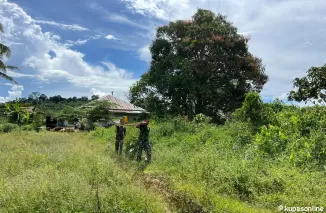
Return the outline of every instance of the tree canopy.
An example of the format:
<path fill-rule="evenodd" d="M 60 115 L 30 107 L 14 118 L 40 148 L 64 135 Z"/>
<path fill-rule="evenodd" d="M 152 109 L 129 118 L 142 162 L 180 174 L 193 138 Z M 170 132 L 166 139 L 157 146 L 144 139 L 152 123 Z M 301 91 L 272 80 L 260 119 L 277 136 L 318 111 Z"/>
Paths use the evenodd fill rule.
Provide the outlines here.
<path fill-rule="evenodd" d="M 130 93 L 129 98 L 131 102 L 152 112 L 158 115 L 171 114 L 180 114 L 192 117 L 196 114 L 203 113 L 218 120 L 220 113 L 225 114 L 233 111 L 240 106 L 244 99 L 247 92 L 252 91 L 260 92 L 268 78 L 264 71 L 262 60 L 256 57 L 248 51 L 248 39 L 237 33 L 237 29 L 221 15 L 216 15 L 208 10 L 199 9 L 190 21 L 179 20 L 158 28 L 156 38 L 153 42 L 150 48 L 152 58 L 149 71 L 141 76 L 141 79 L 130 88 Z"/>
<path fill-rule="evenodd" d="M 310 102 L 316 103 L 315 100 L 316 100 L 320 103 L 325 103 L 326 101 L 326 63 L 324 66 L 320 67 L 311 67 L 307 72 L 307 76 L 306 76 L 302 78 L 295 78 L 293 85 L 293 86 L 298 89 L 296 91 L 292 90 L 288 95 L 288 99 L 291 101 L 299 101 L 297 102 L 305 101 L 307 104 L 307 101 L 312 101 Z"/>
<path fill-rule="evenodd" d="M 15 83 L 18 84 L 12 77 L 7 74 L 7 70 L 14 70 L 19 68 L 14 66 L 8 65 L 6 65 L 3 61 L 4 58 L 6 57 L 10 57 L 11 55 L 11 51 L 9 47 L 5 45 L 0 42 L 0 77 L 6 79 Z M 2 33 L 4 32 L 3 27 L 3 26 L 0 22 L 0 32 Z"/>

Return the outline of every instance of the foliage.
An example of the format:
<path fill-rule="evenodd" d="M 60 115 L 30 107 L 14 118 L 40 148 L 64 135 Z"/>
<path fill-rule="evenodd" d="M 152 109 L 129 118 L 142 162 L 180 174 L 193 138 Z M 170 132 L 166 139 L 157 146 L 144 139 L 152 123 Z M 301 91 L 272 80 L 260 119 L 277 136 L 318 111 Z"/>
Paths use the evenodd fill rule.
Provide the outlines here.
<path fill-rule="evenodd" d="M 31 131 L 35 130 L 35 127 L 32 125 L 24 125 L 23 127 L 22 125 L 22 130 L 25 131 Z"/>
<path fill-rule="evenodd" d="M 87 110 L 87 119 L 93 122 L 103 119 L 107 121 L 111 120 L 112 116 L 110 110 L 111 107 L 112 109 L 113 104 L 105 100 L 104 101 L 100 100 L 97 100 L 91 103 L 92 107 L 93 108 L 87 108 L 90 110 Z"/>
<path fill-rule="evenodd" d="M 325 103 L 326 101 L 326 95 L 325 91 L 326 87 L 326 63 L 324 66 L 320 67 L 311 67 L 307 72 L 307 76 L 302 78 L 295 78 L 293 85 L 293 86 L 297 88 L 297 91 L 290 91 L 288 98 L 291 101 L 299 101 L 297 102 L 305 101 L 306 104 L 308 100 L 316 104 L 315 100 L 316 100 L 320 103 Z"/>
<path fill-rule="evenodd" d="M 133 85 L 130 90 L 130 97 L 131 102 L 147 109 L 154 113 L 158 116 L 167 114 L 178 115 L 188 115 L 191 120 L 197 114 L 202 113 L 212 117 L 214 122 L 220 119 L 219 110 L 224 114 L 231 112 L 240 106 L 246 93 L 250 91 L 260 91 L 267 80 L 262 63 L 261 59 L 253 56 L 248 50 L 248 39 L 237 33 L 237 29 L 222 16 L 213 14 L 211 11 L 199 9 L 198 10 L 191 21 L 185 21 L 179 20 L 158 28 L 156 38 L 153 42 L 150 48 L 152 59 L 149 71 L 142 75 L 140 80 Z"/>
<path fill-rule="evenodd" d="M 211 119 L 210 117 L 203 115 L 205 114 L 199 113 L 201 114 L 198 114 L 195 116 L 193 121 L 196 123 L 208 123 L 212 120 Z"/>
<path fill-rule="evenodd" d="M 100 98 L 99 95 L 92 95 L 91 98 L 91 100 L 98 100 Z"/>
<path fill-rule="evenodd" d="M 78 118 L 83 116 L 84 114 L 82 110 L 77 108 L 74 108 L 70 106 L 66 106 L 63 110 L 59 111 L 56 116 L 59 119 L 65 120 L 69 120 L 71 121 Z"/>
<path fill-rule="evenodd" d="M 19 129 L 19 126 L 15 124 L 9 123 L 2 123 L 4 124 L 0 124 L 0 133 L 8 133 Z"/>
<path fill-rule="evenodd" d="M 14 123 L 19 125 L 29 123 L 30 121 L 30 115 L 27 111 L 27 110 L 22 108 L 21 104 L 16 100 L 17 101 L 13 104 L 7 103 L 5 104 L 8 120 L 9 122 Z"/>
<path fill-rule="evenodd" d="M 16 70 L 20 68 L 14 66 L 8 65 L 7 66 L 4 62 L 5 57 L 8 58 L 11 56 L 11 51 L 9 47 L 5 45 L 0 42 L 0 77 L 6 79 L 15 83 L 18 84 L 12 77 L 7 74 L 7 71 L 10 70 Z M 4 33 L 3 26 L 0 22 L 0 33 Z"/>
<path fill-rule="evenodd" d="M 254 93 L 253 92 L 245 94 L 245 98 L 242 107 L 236 110 L 233 115 L 235 119 L 244 122 L 249 122 L 255 127 L 258 129 L 263 125 L 267 125 L 272 122 L 274 115 L 273 109 L 274 110 L 278 111 L 276 103 L 275 103 L 271 106 L 267 104 L 264 104 L 260 97 L 258 93 Z"/>
<path fill-rule="evenodd" d="M 33 116 L 33 120 L 31 124 L 35 130 L 40 127 L 44 125 L 45 125 L 45 115 L 43 113 L 33 112 L 35 113 L 31 116 Z"/>
<path fill-rule="evenodd" d="M 86 134 L 73 134 L 44 132 L 40 133 L 26 132 L 17 132 L 1 135 L 0 152 L 1 169 L 0 173 L 1 199 L 0 212 L 140 212 L 166 212 L 167 204 L 156 193 L 149 190 L 142 184 L 137 184 L 137 171 L 133 169 L 124 169 L 111 157 L 112 153 L 104 152 L 106 144 L 89 139 Z"/>
<path fill-rule="evenodd" d="M 145 172 L 162 177 L 167 180 L 171 190 L 175 191 L 190 199 L 196 205 L 202 206 L 208 212 L 233 212 L 274 212 L 278 206 L 285 203 L 292 206 L 317 203 L 321 206 L 325 205 L 326 198 L 324 193 L 326 181 L 324 176 L 325 154 L 325 137 L 321 131 L 315 132 L 319 127 L 313 127 L 309 136 L 302 137 L 299 123 L 303 115 L 307 116 L 308 112 L 315 115 L 318 123 L 317 116 L 322 115 L 313 110 L 309 111 L 291 107 L 274 102 L 268 105 L 275 113 L 270 125 L 263 125 L 260 131 L 254 128 L 250 120 L 246 122 L 237 120 L 227 121 L 225 125 L 219 126 L 204 123 L 186 122 L 182 117 L 156 122 L 155 125 L 151 124 L 150 140 L 153 154 L 153 162 L 146 168 Z M 127 127 L 127 135 L 125 139 L 125 155 L 133 160 L 137 149 L 138 130 L 133 127 Z M 97 129 L 97 135 L 114 146 L 115 137 L 114 128 L 105 129 Z M 307 194 L 305 190 L 313 190 L 314 193 Z"/>

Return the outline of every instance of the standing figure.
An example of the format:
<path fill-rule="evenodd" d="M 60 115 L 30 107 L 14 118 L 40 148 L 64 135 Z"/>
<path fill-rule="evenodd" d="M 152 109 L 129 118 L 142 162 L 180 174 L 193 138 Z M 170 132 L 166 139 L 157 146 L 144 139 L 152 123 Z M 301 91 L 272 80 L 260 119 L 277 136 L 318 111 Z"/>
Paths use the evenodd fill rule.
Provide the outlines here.
<path fill-rule="evenodd" d="M 137 124 L 136 128 L 138 128 L 140 129 L 139 142 L 139 147 L 137 157 L 137 161 L 141 161 L 142 151 L 144 149 L 146 153 L 146 158 L 147 158 L 146 162 L 149 163 L 151 162 L 151 147 L 149 142 L 149 138 L 150 128 L 148 127 L 149 121 L 149 117 L 142 122 L 138 124 Z"/>
<path fill-rule="evenodd" d="M 124 125 L 124 122 L 122 118 L 120 121 L 120 125 L 116 126 L 116 140 L 115 147 L 116 153 L 121 155 L 122 153 L 123 148 L 124 138 L 126 134 L 126 128 L 122 125 Z"/>

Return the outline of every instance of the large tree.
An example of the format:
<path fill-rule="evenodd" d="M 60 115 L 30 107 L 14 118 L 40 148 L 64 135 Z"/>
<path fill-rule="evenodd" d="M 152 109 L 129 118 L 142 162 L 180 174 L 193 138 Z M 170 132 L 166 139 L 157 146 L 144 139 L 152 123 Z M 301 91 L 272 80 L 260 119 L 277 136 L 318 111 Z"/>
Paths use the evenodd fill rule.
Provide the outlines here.
<path fill-rule="evenodd" d="M 10 57 L 11 55 L 11 51 L 9 47 L 5 45 L 0 42 L 0 77 L 1 77 L 8 80 L 13 82 L 17 84 L 18 84 L 12 77 L 7 74 L 7 70 L 11 70 L 18 69 L 18 67 L 7 65 L 3 62 L 4 57 Z M 3 29 L 3 26 L 0 22 L 0 32 L 4 33 Z"/>
<path fill-rule="evenodd" d="M 307 76 L 306 76 L 302 78 L 295 78 L 293 84 L 293 86 L 297 88 L 297 90 L 296 91 L 292 90 L 288 95 L 288 100 L 293 101 L 299 101 L 297 102 L 305 101 L 306 104 L 308 100 L 314 103 L 315 103 L 316 99 L 319 103 L 326 103 L 326 63 L 324 66 L 320 67 L 311 67 L 307 72 Z"/>
<path fill-rule="evenodd" d="M 202 113 L 214 117 L 216 120 L 219 116 L 219 112 L 228 113 L 241 106 L 247 92 L 252 91 L 260 92 L 267 79 L 261 59 L 256 57 L 248 51 L 248 39 L 237 33 L 237 29 L 221 15 L 216 15 L 210 11 L 199 9 L 191 20 L 186 21 L 180 20 L 171 22 L 166 26 L 158 27 L 156 37 L 150 48 L 152 58 L 149 71 L 142 75 L 141 79 L 132 86 L 130 90 L 130 101 L 135 104 L 144 107 L 152 112 L 163 113 L 161 109 L 167 109 L 167 113 L 187 115 L 191 117 L 195 114 Z"/>

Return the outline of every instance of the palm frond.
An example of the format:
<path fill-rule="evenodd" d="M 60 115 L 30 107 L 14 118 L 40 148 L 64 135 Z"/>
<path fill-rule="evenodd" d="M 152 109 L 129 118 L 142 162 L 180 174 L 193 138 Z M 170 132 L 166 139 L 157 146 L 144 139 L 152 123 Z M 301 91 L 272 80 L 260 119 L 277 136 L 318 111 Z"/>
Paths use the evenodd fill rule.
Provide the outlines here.
<path fill-rule="evenodd" d="M 19 68 L 15 66 L 7 65 L 5 65 L 0 59 L 0 70 L 4 71 L 5 74 L 7 70 L 19 70 Z"/>
<path fill-rule="evenodd" d="M 13 66 L 7 65 L 9 66 L 5 66 L 6 70 L 19 70 L 19 67 Z"/>
<path fill-rule="evenodd" d="M 14 82 L 14 83 L 19 85 L 18 82 L 16 82 L 13 78 L 9 76 L 5 73 L 4 72 L 0 72 L 0 77 L 1 77 L 10 81 Z"/>
<path fill-rule="evenodd" d="M 10 57 L 11 55 L 11 51 L 9 47 L 1 43 L 0 44 L 0 55 L 5 55 L 6 57 Z"/>
<path fill-rule="evenodd" d="M 0 70 L 2 70 L 6 72 L 6 65 L 2 62 L 4 61 L 0 60 Z"/>

